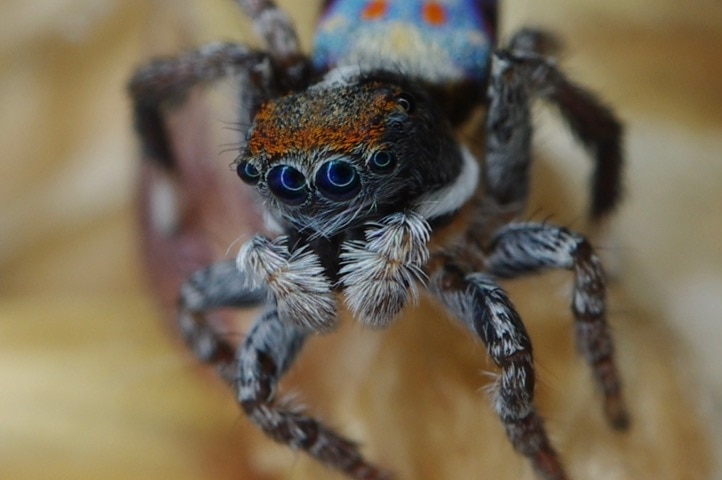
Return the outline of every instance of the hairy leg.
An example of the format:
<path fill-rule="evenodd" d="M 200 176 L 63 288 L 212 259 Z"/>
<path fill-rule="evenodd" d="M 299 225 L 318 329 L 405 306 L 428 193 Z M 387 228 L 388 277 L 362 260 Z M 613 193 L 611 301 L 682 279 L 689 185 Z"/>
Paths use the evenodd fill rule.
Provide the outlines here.
<path fill-rule="evenodd" d="M 526 204 L 529 187 L 529 168 L 531 160 L 531 141 L 532 131 L 530 113 L 530 90 L 525 74 L 515 67 L 509 54 L 499 52 L 492 54 L 492 59 L 488 90 L 488 108 L 486 120 L 486 145 L 484 177 L 486 185 L 486 193 L 513 215 L 520 214 Z"/>
<path fill-rule="evenodd" d="M 343 438 L 284 401 L 275 401 L 275 392 L 278 381 L 292 364 L 311 330 L 295 323 L 282 320 L 273 301 L 263 315 L 256 321 L 237 350 L 206 321 L 206 314 L 216 308 L 257 306 L 269 298 L 265 288 L 253 288 L 248 278 L 236 268 L 235 262 L 224 261 L 198 271 L 182 286 L 178 321 L 185 340 L 201 360 L 215 365 L 224 379 L 235 388 L 238 401 L 251 420 L 273 439 L 294 448 L 303 450 L 329 467 L 338 469 L 357 479 L 370 480 L 389 478 L 386 473 L 365 461 L 354 443 Z"/>
<path fill-rule="evenodd" d="M 279 67 L 285 74 L 285 78 L 288 82 L 287 87 L 296 89 L 306 84 L 310 71 L 310 63 L 302 52 L 298 37 L 291 21 L 284 11 L 278 8 L 273 0 L 236 0 L 245 14 L 252 20 L 256 34 L 265 41 L 275 65 Z"/>
<path fill-rule="evenodd" d="M 497 277 L 511 278 L 552 268 L 574 270 L 574 286 L 572 306 L 575 322 L 576 339 L 579 350 L 591 366 L 597 383 L 604 395 L 605 412 L 611 424 L 618 429 L 628 428 L 629 419 L 622 393 L 620 376 L 614 361 L 613 343 L 606 317 L 605 295 L 606 291 L 605 279 L 600 262 L 588 241 L 580 235 L 572 233 L 565 229 L 545 224 L 521 223 L 508 226 L 500 230 L 494 238 L 489 249 L 487 267 L 489 272 Z"/>
<path fill-rule="evenodd" d="M 593 217 L 598 218 L 613 210 L 620 200 L 622 193 L 622 182 L 621 178 L 623 165 L 623 127 L 611 109 L 605 105 L 591 92 L 571 81 L 560 70 L 554 69 L 550 83 L 553 88 L 545 91 L 544 97 L 557 107 L 573 133 L 594 157 L 595 163 L 591 211 Z M 515 34 L 510 43 L 510 50 L 516 53 L 542 55 L 546 57 L 555 55 L 560 49 L 560 43 L 551 33 L 533 29 L 523 29 Z"/>
<path fill-rule="evenodd" d="M 506 294 L 491 277 L 480 273 L 467 274 L 450 264 L 445 264 L 432 276 L 430 288 L 443 304 L 483 341 L 492 359 L 501 369 L 494 400 L 494 407 L 502 422 L 514 448 L 529 459 L 535 471 L 546 480 L 563 480 L 567 478 L 558 456 L 549 439 L 542 422 L 533 405 L 535 378 L 531 343 L 522 322 Z"/>
<path fill-rule="evenodd" d="M 176 57 L 160 58 L 137 70 L 127 86 L 133 102 L 136 129 L 148 156 L 167 166 L 173 166 L 174 155 L 171 151 L 164 125 L 162 107 L 182 104 L 192 88 L 215 81 L 228 76 L 236 76 L 241 84 L 242 98 L 238 121 L 241 125 L 250 125 L 254 110 L 275 91 L 274 73 L 267 54 L 251 50 L 241 45 L 224 43 L 206 45 L 198 50 Z"/>
<path fill-rule="evenodd" d="M 223 116 L 233 120 L 239 132 L 223 132 L 223 140 L 239 146 L 245 144 L 245 130 L 249 127 L 258 106 L 276 92 L 273 68 L 267 55 L 236 44 L 212 44 L 177 57 L 158 58 L 136 71 L 127 88 L 132 98 L 137 132 L 142 143 L 141 183 L 139 202 L 144 251 L 149 267 L 149 273 L 169 313 L 175 309 L 179 288 L 194 271 L 219 259 L 223 250 L 237 235 L 260 229 L 262 223 L 259 212 L 253 206 L 250 192 L 238 187 L 229 168 L 230 160 L 219 156 L 219 140 L 222 124 L 208 109 L 212 106 L 206 93 L 217 86 L 232 90 L 234 110 L 224 112 Z"/>
<path fill-rule="evenodd" d="M 522 30 L 514 36 L 508 49 L 493 53 L 489 87 L 489 110 L 487 116 L 487 180 L 489 192 L 503 205 L 509 205 L 521 212 L 528 194 L 531 130 L 529 103 L 535 98 L 545 98 L 557 107 L 573 133 L 594 157 L 595 167 L 592 184 L 591 216 L 597 219 L 610 212 L 619 202 L 622 191 L 621 179 L 623 162 L 622 144 L 623 128 L 613 113 L 589 91 L 569 80 L 545 55 L 553 54 L 558 48 L 558 43 L 554 37 L 544 32 L 533 30 Z"/>
<path fill-rule="evenodd" d="M 306 452 L 326 466 L 339 470 L 357 480 L 377 480 L 390 478 L 388 473 L 369 463 L 363 458 L 356 444 L 342 437 L 283 400 L 275 400 L 275 392 L 278 381 L 290 366 L 302 346 L 309 331 L 299 326 L 281 320 L 275 308 L 269 308 L 252 327 L 237 353 L 236 393 L 241 406 L 252 421 L 275 441 Z"/>
<path fill-rule="evenodd" d="M 223 378 L 230 383 L 232 379 L 232 366 L 235 355 L 235 348 L 231 342 L 213 329 L 206 319 L 206 313 L 216 309 L 226 307 L 252 307 L 261 305 L 267 297 L 266 289 L 248 288 L 246 278 L 238 271 L 234 261 L 223 261 L 194 272 L 181 288 L 179 302 L 177 319 L 181 334 L 199 360 L 215 365 Z"/>

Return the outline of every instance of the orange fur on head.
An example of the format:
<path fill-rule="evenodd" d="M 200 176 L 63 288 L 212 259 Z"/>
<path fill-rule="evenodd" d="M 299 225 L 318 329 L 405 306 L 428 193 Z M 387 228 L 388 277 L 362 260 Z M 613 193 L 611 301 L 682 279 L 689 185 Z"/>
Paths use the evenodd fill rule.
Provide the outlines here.
<path fill-rule="evenodd" d="M 382 135 L 386 119 L 390 111 L 403 111 L 391 95 L 364 95 L 368 92 L 373 92 L 374 83 L 358 88 L 349 88 L 346 95 L 339 95 L 343 104 L 330 109 L 324 91 L 320 89 L 315 95 L 291 96 L 272 100 L 263 105 L 256 117 L 257 125 L 254 129 L 248 145 L 249 153 L 253 155 L 263 152 L 271 157 L 283 156 L 292 153 L 302 153 L 316 151 L 347 151 L 363 144 L 372 148 L 378 146 L 374 141 Z M 348 121 L 350 116 L 355 119 L 352 123 Z M 358 100 L 359 96 L 363 96 L 363 101 Z M 353 115 L 348 114 L 355 111 Z"/>

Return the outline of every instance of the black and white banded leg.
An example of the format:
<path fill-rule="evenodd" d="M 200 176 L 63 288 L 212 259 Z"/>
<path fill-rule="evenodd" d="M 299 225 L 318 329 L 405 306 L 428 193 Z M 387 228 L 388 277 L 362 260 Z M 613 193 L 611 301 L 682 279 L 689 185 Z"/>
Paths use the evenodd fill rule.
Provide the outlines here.
<path fill-rule="evenodd" d="M 267 291 L 263 288 L 248 289 L 245 276 L 236 268 L 235 261 L 223 261 L 194 272 L 181 288 L 180 293 L 178 314 L 177 318 L 181 334 L 198 359 L 206 363 L 214 364 L 223 378 L 232 384 L 232 373 L 229 369 L 235 358 L 235 346 L 209 325 L 206 319 L 206 314 L 213 310 L 226 307 L 247 308 L 259 306 L 267 299 Z"/>
<path fill-rule="evenodd" d="M 341 471 L 353 478 L 360 480 L 375 480 L 391 478 L 388 473 L 369 463 L 362 457 L 356 444 L 340 436 L 317 421 L 282 400 L 275 400 L 275 392 L 278 381 L 291 365 L 309 333 L 308 329 L 281 320 L 275 307 L 270 307 L 254 324 L 238 351 L 237 360 L 236 392 L 238 400 L 248 417 L 269 436 L 276 441 L 307 453 L 327 466 Z"/>
<path fill-rule="evenodd" d="M 489 105 L 487 116 L 486 178 L 488 190 L 500 203 L 521 210 L 528 194 L 531 130 L 529 104 L 535 98 L 544 98 L 557 107 L 573 133 L 594 157 L 595 165 L 592 183 L 591 216 L 597 219 L 610 212 L 619 201 L 622 193 L 621 177 L 623 160 L 622 145 L 623 129 L 621 123 L 605 105 L 590 92 L 570 80 L 545 55 L 554 54 L 559 44 L 553 36 L 545 32 L 527 29 L 519 32 L 512 39 L 509 49 L 493 53 L 488 93 Z"/>
<path fill-rule="evenodd" d="M 432 277 L 431 289 L 445 306 L 484 342 L 491 358 L 502 370 L 497 382 L 494 400 L 494 407 L 503 424 L 514 448 L 529 459 L 535 471 L 546 480 L 563 480 L 567 478 L 557 454 L 550 442 L 542 421 L 533 404 L 535 378 L 531 342 L 521 320 L 506 294 L 490 276 L 478 273 L 466 275 L 461 269 L 447 266 Z"/>
<path fill-rule="evenodd" d="M 618 429 L 627 429 L 629 422 L 628 413 L 623 399 L 620 375 L 615 364 L 613 343 L 606 317 L 606 291 L 605 278 L 599 259 L 586 239 L 563 228 L 543 224 L 519 223 L 502 228 L 493 239 L 488 252 L 487 270 L 496 277 L 511 278 L 548 269 L 565 269 L 574 271 L 574 286 L 571 306 L 575 321 L 575 335 L 578 348 L 592 369 L 597 383 L 603 393 L 605 413 L 611 424 Z"/>
<path fill-rule="evenodd" d="M 275 400 L 275 392 L 278 381 L 292 364 L 312 329 L 293 322 L 281 321 L 274 301 L 270 301 L 267 287 L 249 288 L 250 282 L 236 267 L 236 261 L 224 261 L 195 272 L 182 287 L 178 320 L 183 336 L 198 358 L 217 367 L 222 377 L 235 388 L 238 401 L 249 418 L 273 439 L 296 449 L 303 450 L 329 467 L 337 469 L 359 480 L 378 480 L 391 478 L 387 472 L 365 461 L 354 443 L 340 436 L 313 419 L 302 414 L 301 410 L 292 408 L 289 403 Z M 270 305 L 251 328 L 238 349 L 206 322 L 206 314 L 215 309 L 226 307 L 248 307 L 257 306 L 266 301 Z"/>

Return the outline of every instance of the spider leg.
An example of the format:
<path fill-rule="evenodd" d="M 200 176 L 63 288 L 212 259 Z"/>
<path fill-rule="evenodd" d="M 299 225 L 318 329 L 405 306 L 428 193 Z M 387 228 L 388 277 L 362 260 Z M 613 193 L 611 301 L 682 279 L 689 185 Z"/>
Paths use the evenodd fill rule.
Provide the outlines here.
<path fill-rule="evenodd" d="M 242 98 L 244 111 L 240 112 L 239 122 L 250 123 L 253 111 L 267 98 L 272 94 L 268 91 L 275 87 L 269 56 L 263 52 L 253 51 L 241 45 L 226 43 L 214 43 L 177 57 L 160 58 L 137 70 L 129 82 L 128 89 L 132 98 L 136 128 L 148 156 L 167 166 L 172 166 L 174 157 L 171 151 L 164 125 L 162 107 L 178 105 L 184 101 L 192 88 L 231 75 L 237 76 L 242 85 L 242 93 L 249 98 Z"/>
<path fill-rule="evenodd" d="M 289 406 L 289 402 L 275 399 L 275 390 L 279 379 L 290 366 L 301 348 L 308 334 L 308 329 L 282 320 L 275 308 L 269 308 L 252 327 L 237 353 L 237 368 L 236 389 L 237 397 L 243 409 L 252 421 L 275 441 L 304 451 L 327 466 L 341 471 L 353 478 L 360 480 L 377 480 L 390 478 L 388 473 L 369 463 L 362 457 L 356 444 L 340 436 L 314 419 L 303 414 L 299 409 Z"/>
<path fill-rule="evenodd" d="M 247 288 L 247 278 L 237 269 L 234 261 L 223 261 L 208 266 L 193 273 L 181 287 L 177 320 L 181 334 L 198 359 L 204 362 L 216 365 L 223 378 L 230 383 L 233 374 L 229 369 L 234 360 L 235 352 L 234 346 L 211 327 L 207 322 L 205 316 L 206 312 L 223 307 L 254 307 L 262 304 L 267 299 L 267 291 L 262 288 Z"/>
<path fill-rule="evenodd" d="M 238 269 L 234 260 L 225 260 L 198 270 L 191 275 L 181 288 L 179 301 L 181 309 L 196 312 L 205 312 L 209 310 L 225 307 L 247 308 L 261 305 L 267 299 L 267 290 L 263 287 L 249 287 L 249 282 L 245 275 Z"/>
<path fill-rule="evenodd" d="M 562 43 L 557 36 L 550 32 L 543 30 L 527 27 L 515 32 L 508 44 L 508 49 L 517 52 L 530 54 L 534 54 L 546 57 L 552 57 L 558 55 L 562 48 Z"/>
<path fill-rule="evenodd" d="M 304 85 L 308 78 L 310 71 L 310 63 L 307 58 L 302 52 L 299 40 L 291 20 L 284 11 L 278 8 L 273 0 L 236 0 L 245 14 L 252 20 L 256 34 L 266 42 L 271 56 L 278 67 L 285 72 L 290 87 L 295 88 Z"/>
<path fill-rule="evenodd" d="M 554 72 L 554 87 L 545 98 L 552 102 L 558 109 L 574 134 L 594 157 L 596 162 L 593 183 L 592 216 L 598 218 L 610 212 L 618 203 L 622 193 L 621 176 L 623 165 L 623 127 L 611 109 L 605 105 L 591 92 L 566 78 L 560 70 Z M 547 57 L 556 55 L 561 49 L 561 43 L 552 33 L 541 30 L 526 28 L 516 33 L 510 42 L 510 50 L 518 52 L 535 54 Z"/>
<path fill-rule="evenodd" d="M 277 382 L 292 364 L 312 330 L 300 324 L 282 320 L 273 301 L 251 328 L 237 350 L 207 323 L 205 315 L 208 311 L 223 307 L 245 307 L 256 306 L 268 299 L 266 288 L 253 288 L 250 279 L 236 268 L 235 262 L 225 260 L 195 272 L 182 287 L 178 322 L 185 340 L 202 361 L 216 365 L 223 378 L 236 389 L 237 400 L 251 420 L 273 439 L 294 448 L 303 450 L 329 467 L 338 469 L 359 480 L 378 480 L 389 478 L 388 474 L 363 459 L 356 445 L 333 432 L 315 420 L 290 407 L 288 402 L 274 400 Z"/>
<path fill-rule="evenodd" d="M 592 183 L 591 216 L 598 219 L 613 210 L 619 201 L 622 193 L 621 176 L 623 164 L 622 142 L 623 138 L 623 127 L 612 111 L 590 92 L 570 80 L 547 59 L 543 55 L 553 54 L 560 46 L 553 36 L 542 31 L 526 29 L 513 36 L 509 49 L 494 53 L 492 60 L 492 72 L 489 90 L 490 106 L 487 128 L 492 140 L 491 148 L 487 147 L 491 157 L 492 187 L 498 186 L 493 191 L 504 203 L 525 201 L 528 185 L 529 143 L 531 131 L 528 102 L 534 97 L 545 98 L 557 107 L 573 133 L 594 157 L 595 167 Z"/>
<path fill-rule="evenodd" d="M 604 274 L 599 260 L 588 241 L 582 236 L 561 228 L 545 224 L 523 223 L 510 225 L 500 230 L 492 241 L 488 254 L 487 268 L 490 273 L 499 277 L 510 278 L 551 268 L 574 270 L 574 285 L 572 308 L 575 321 L 575 334 L 578 348 L 592 369 L 597 383 L 604 396 L 604 407 L 606 415 L 613 427 L 625 430 L 630 422 L 623 397 L 620 376 L 615 364 L 613 343 L 606 317 L 605 295 L 606 291 Z"/>
<path fill-rule="evenodd" d="M 128 91 L 132 98 L 136 129 L 142 145 L 141 180 L 139 199 L 143 246 L 153 284 L 169 311 L 174 310 L 179 288 L 193 271 L 218 259 L 219 244 L 227 245 L 240 231 L 257 230 L 261 225 L 260 212 L 248 207 L 252 202 L 249 191 L 239 188 L 229 175 L 228 165 L 230 160 L 218 160 L 218 144 L 221 122 L 208 124 L 213 118 L 207 108 L 211 105 L 205 93 L 207 87 L 223 84 L 233 89 L 235 111 L 225 112 L 242 129 L 248 128 L 259 105 L 277 92 L 275 72 L 267 54 L 251 50 L 242 45 L 215 43 L 177 57 L 158 58 L 136 71 L 128 85 Z M 243 145 L 246 137 L 242 131 L 236 134 L 222 132 L 228 141 Z"/>
<path fill-rule="evenodd" d="M 500 205 L 509 209 L 513 216 L 523 211 L 528 196 L 529 182 L 529 167 L 531 160 L 531 138 L 532 132 L 530 114 L 530 94 L 526 78 L 512 62 L 510 55 L 500 52 L 494 52 L 492 58 L 488 90 L 489 103 L 486 120 L 486 149 L 484 169 L 484 177 L 487 195 L 495 200 Z"/>
<path fill-rule="evenodd" d="M 483 341 L 492 359 L 501 369 L 501 375 L 497 382 L 494 400 L 494 408 L 501 419 L 513 447 L 529 459 L 535 471 L 546 480 L 562 480 L 567 478 L 557 454 L 550 442 L 542 422 L 533 405 L 535 378 L 531 343 L 523 324 L 507 295 L 496 283 L 491 276 L 479 273 L 466 274 L 452 264 L 447 264 L 431 277 L 430 288 L 444 306 L 458 318 Z"/>

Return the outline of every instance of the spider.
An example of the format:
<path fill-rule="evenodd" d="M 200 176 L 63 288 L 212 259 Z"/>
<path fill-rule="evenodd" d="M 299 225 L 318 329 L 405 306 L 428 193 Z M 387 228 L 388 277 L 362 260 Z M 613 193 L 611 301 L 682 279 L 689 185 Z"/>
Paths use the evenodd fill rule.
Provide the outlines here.
<path fill-rule="evenodd" d="M 531 133 L 530 104 L 539 97 L 551 102 L 596 160 L 590 215 L 596 220 L 612 211 L 620 197 L 622 127 L 613 114 L 594 95 L 567 79 L 550 58 L 557 46 L 554 36 L 528 28 L 514 35 L 504 48 L 495 49 L 496 1 L 424 1 L 338 0 L 325 2 L 312 57 L 302 54 L 290 19 L 269 0 L 237 0 L 267 45 L 267 52 L 227 43 L 212 44 L 175 58 L 161 58 L 138 70 L 130 84 L 137 129 L 149 157 L 170 166 L 172 158 L 161 117 L 161 107 L 169 102 L 182 103 L 195 86 L 232 75 L 241 85 L 239 124 L 248 126 L 233 167 L 241 180 L 256 191 L 264 210 L 268 235 L 258 234 L 243 244 L 235 260 L 215 263 L 192 274 L 181 288 L 178 313 L 181 334 L 200 359 L 218 366 L 248 417 L 270 437 L 356 479 L 387 479 L 391 474 L 363 458 L 358 446 L 313 418 L 277 399 L 276 386 L 310 336 L 334 330 L 341 302 L 362 325 L 385 328 L 423 292 L 427 292 L 482 341 L 501 372 L 492 403 L 514 448 L 528 459 L 540 478 L 559 480 L 568 478 L 533 403 L 535 379 L 531 342 L 519 315 L 497 280 L 518 277 L 549 269 L 565 269 L 574 272 L 572 308 L 577 346 L 592 369 L 609 422 L 619 430 L 629 425 L 605 313 L 605 278 L 597 255 L 584 236 L 547 223 L 517 222 L 528 197 Z M 221 307 L 265 306 L 237 349 L 207 321 L 209 313 Z M 457 137 L 458 127 L 479 107 L 486 109 L 483 160 L 479 161 Z"/>

